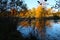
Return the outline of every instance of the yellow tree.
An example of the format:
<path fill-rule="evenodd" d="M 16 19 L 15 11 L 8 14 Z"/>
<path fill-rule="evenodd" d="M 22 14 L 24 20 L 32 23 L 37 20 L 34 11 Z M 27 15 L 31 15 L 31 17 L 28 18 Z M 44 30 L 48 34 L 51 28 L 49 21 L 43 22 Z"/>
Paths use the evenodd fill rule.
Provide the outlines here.
<path fill-rule="evenodd" d="M 48 12 L 46 16 L 48 17 L 53 15 L 52 12 L 52 8 L 48 8 L 47 11 Z"/>
<path fill-rule="evenodd" d="M 44 8 L 40 5 L 39 5 L 36 10 L 35 18 L 36 16 L 36 18 L 40 18 L 41 16 L 42 8 Z"/>
<path fill-rule="evenodd" d="M 28 14 L 28 12 L 27 14 L 28 10 L 21 10 L 19 14 L 20 17 L 22 18 L 26 18 Z"/>
<path fill-rule="evenodd" d="M 29 18 L 30 14 L 29 16 L 29 11 L 30 10 L 26 11 L 25 16 L 25 18 Z"/>
<path fill-rule="evenodd" d="M 19 17 L 24 18 L 25 16 L 24 15 L 24 11 L 20 11 L 19 16 Z"/>
<path fill-rule="evenodd" d="M 31 18 L 35 17 L 35 12 L 36 14 L 35 9 L 36 8 L 32 8 L 30 16 Z"/>
<path fill-rule="evenodd" d="M 55 14 L 58 14 L 56 15 L 60 17 L 60 12 L 59 11 Z"/>

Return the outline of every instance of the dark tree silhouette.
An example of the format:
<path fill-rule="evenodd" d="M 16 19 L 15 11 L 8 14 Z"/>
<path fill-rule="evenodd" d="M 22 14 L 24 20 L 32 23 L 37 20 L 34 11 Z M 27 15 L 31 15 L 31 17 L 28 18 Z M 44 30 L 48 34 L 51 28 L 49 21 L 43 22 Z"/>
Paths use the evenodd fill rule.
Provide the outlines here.
<path fill-rule="evenodd" d="M 17 10 L 21 9 L 19 10 L 23 9 L 27 9 L 26 5 L 27 6 L 23 1 L 24 0 L 16 0 L 18 1 L 14 0 L 11 0 L 10 4 L 11 8 L 15 8 Z M 18 9 L 18 7 L 19 7 L 19 8 Z"/>
<path fill-rule="evenodd" d="M 5 0 L 0 0 L 0 11 L 2 11 L 2 12 L 6 10 L 7 2 L 9 1 Z"/>
<path fill-rule="evenodd" d="M 27 9 L 27 5 L 22 1 L 24 0 L 20 1 L 22 0 L 10 0 L 10 2 L 7 0 L 0 0 L 0 11 L 2 11 L 2 12 L 12 8 L 17 10 L 21 9 L 19 10 L 23 9 Z"/>
<path fill-rule="evenodd" d="M 55 0 L 56 2 L 57 3 L 53 6 L 51 7 L 54 8 L 59 9 L 60 7 L 60 0 Z"/>

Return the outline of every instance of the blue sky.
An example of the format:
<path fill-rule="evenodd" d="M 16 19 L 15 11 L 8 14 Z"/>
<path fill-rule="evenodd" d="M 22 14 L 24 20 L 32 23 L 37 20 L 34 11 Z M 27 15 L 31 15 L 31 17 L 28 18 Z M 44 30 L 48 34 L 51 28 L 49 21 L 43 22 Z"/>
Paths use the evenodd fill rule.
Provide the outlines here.
<path fill-rule="evenodd" d="M 24 0 L 27 5 L 28 8 L 30 9 L 34 7 L 37 7 L 38 5 L 37 0 Z"/>
<path fill-rule="evenodd" d="M 24 0 L 27 5 L 28 9 L 30 9 L 34 7 L 36 8 L 38 6 L 38 3 L 37 3 L 38 0 Z M 56 3 L 55 0 L 49 0 L 47 2 L 49 5 L 46 6 L 49 8 L 52 6 Z M 40 1 L 40 0 L 39 1 Z"/>
<path fill-rule="evenodd" d="M 49 7 L 50 7 L 55 5 L 56 3 L 56 1 L 54 0 L 49 0 L 46 2 L 50 4 L 48 5 L 46 6 Z"/>

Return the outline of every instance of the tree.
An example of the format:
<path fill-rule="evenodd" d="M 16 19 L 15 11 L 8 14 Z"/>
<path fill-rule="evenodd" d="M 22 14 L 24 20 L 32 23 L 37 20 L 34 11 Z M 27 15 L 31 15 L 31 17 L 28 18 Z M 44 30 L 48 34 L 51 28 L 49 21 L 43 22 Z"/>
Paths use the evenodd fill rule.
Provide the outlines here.
<path fill-rule="evenodd" d="M 1 0 L 0 3 L 0 11 L 5 11 L 6 9 L 7 4 L 8 0 Z"/>
<path fill-rule="evenodd" d="M 24 9 L 26 10 L 27 9 L 27 5 L 24 3 L 22 2 L 24 1 L 18 0 L 10 0 L 10 3 L 9 0 L 0 0 L 0 11 L 6 10 L 4 11 L 6 11 L 13 8 L 14 9 L 21 11 L 19 10 Z"/>
<path fill-rule="evenodd" d="M 19 11 L 22 9 L 26 10 L 27 9 L 26 5 L 27 6 L 24 2 L 23 4 L 23 1 L 19 0 L 15 1 L 17 0 L 11 0 L 11 6 L 12 4 L 11 8 L 12 7 Z"/>
<path fill-rule="evenodd" d="M 58 1 L 56 1 L 56 5 L 55 6 L 56 8 L 60 8 L 60 0 Z"/>
<path fill-rule="evenodd" d="M 54 8 L 60 10 L 60 0 L 55 0 L 56 2 L 56 4 L 51 8 Z"/>
<path fill-rule="evenodd" d="M 36 13 L 36 9 L 34 8 L 32 8 L 30 15 L 31 18 L 34 18 Z"/>
<path fill-rule="evenodd" d="M 46 1 L 48 0 L 44 0 Z"/>
<path fill-rule="evenodd" d="M 1 13 L 0 15 L 4 14 L 2 15 L 10 15 L 12 10 L 12 14 L 15 14 L 13 10 L 16 10 L 16 13 L 20 12 L 21 10 L 26 11 L 27 9 L 27 5 L 22 1 L 24 0 L 20 1 L 22 0 L 9 0 L 11 1 L 7 0 L 0 0 L 0 13 Z"/>
<path fill-rule="evenodd" d="M 41 14 L 43 13 L 41 13 L 43 9 L 44 8 L 40 5 L 39 5 L 36 10 L 35 18 L 36 16 L 36 18 L 40 18 L 42 15 Z"/>

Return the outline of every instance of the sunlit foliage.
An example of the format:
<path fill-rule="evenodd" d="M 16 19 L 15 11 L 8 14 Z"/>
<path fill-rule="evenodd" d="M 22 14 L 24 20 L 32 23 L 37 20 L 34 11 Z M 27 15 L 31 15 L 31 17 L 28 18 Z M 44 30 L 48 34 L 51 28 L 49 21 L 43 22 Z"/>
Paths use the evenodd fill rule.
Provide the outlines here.
<path fill-rule="evenodd" d="M 41 4 L 40 6 L 37 7 L 35 17 L 38 18 L 41 16 L 42 8 Z"/>

